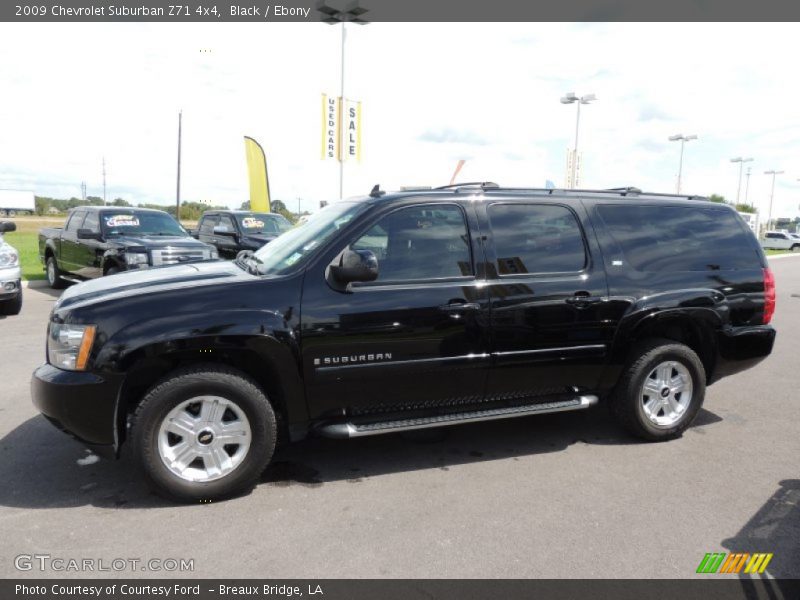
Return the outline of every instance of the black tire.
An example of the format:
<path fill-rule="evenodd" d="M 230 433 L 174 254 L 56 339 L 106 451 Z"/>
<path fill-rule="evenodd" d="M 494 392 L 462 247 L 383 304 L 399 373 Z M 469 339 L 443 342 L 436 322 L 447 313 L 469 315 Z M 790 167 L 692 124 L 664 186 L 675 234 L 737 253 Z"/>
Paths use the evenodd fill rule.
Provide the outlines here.
<path fill-rule="evenodd" d="M 610 397 L 610 409 L 617 421 L 628 431 L 637 437 L 650 441 L 664 441 L 680 437 L 693 421 L 702 406 L 705 394 L 706 382 L 705 370 L 701 361 L 695 352 L 685 345 L 667 339 L 653 339 L 643 343 L 635 349 L 620 379 Z M 688 372 L 692 380 L 692 392 L 689 404 L 676 422 L 669 425 L 656 425 L 645 415 L 644 400 L 642 394 L 645 380 L 658 365 L 667 361 L 679 362 Z"/>
<path fill-rule="evenodd" d="M 21 290 L 15 298 L 0 302 L 0 315 L 11 316 L 19 314 L 21 310 L 23 300 Z"/>
<path fill-rule="evenodd" d="M 796 244 L 792 246 L 791 251 L 794 252 L 800 252 L 800 245 Z"/>
<path fill-rule="evenodd" d="M 246 375 L 229 367 L 213 364 L 205 364 L 178 369 L 172 372 L 150 389 L 135 412 L 132 422 L 132 437 L 133 453 L 150 487 L 160 495 L 179 502 L 202 502 L 226 498 L 251 489 L 271 461 L 277 438 L 277 425 L 274 411 L 263 391 Z M 175 407 L 191 398 L 210 395 L 219 396 L 237 405 L 247 417 L 251 431 L 250 447 L 239 465 L 221 478 L 203 482 L 185 480 L 168 469 L 159 451 L 159 432 L 162 422 Z"/>
<path fill-rule="evenodd" d="M 118 273 L 121 271 L 116 267 L 110 267 L 105 271 L 104 275 L 108 276 L 109 275 L 113 275 Z"/>
<path fill-rule="evenodd" d="M 56 259 L 53 255 L 49 255 L 46 260 L 46 274 L 49 286 L 53 289 L 63 289 L 67 283 L 62 279 L 60 270 L 58 267 Z"/>

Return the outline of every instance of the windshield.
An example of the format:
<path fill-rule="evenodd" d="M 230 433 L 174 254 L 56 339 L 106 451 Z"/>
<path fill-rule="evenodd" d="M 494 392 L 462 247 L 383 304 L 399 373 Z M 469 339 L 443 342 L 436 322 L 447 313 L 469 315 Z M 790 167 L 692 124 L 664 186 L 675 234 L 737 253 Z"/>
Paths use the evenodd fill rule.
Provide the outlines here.
<path fill-rule="evenodd" d="M 134 236 L 153 235 L 176 236 L 184 237 L 188 235 L 175 219 L 166 213 L 152 212 L 139 212 L 133 211 L 123 212 L 109 211 L 101 213 L 101 221 L 105 235 L 127 235 Z"/>
<path fill-rule="evenodd" d="M 310 217 L 307 222 L 290 230 L 255 252 L 253 256 L 258 263 L 258 273 L 263 274 L 282 274 L 302 264 L 310 255 L 356 216 L 367 208 L 367 202 L 339 202 L 327 206 Z"/>
<path fill-rule="evenodd" d="M 243 232 L 249 234 L 256 234 L 260 233 L 275 234 L 279 235 L 291 228 L 291 223 L 282 215 L 266 213 L 251 213 L 249 214 L 237 214 L 236 218 Z"/>

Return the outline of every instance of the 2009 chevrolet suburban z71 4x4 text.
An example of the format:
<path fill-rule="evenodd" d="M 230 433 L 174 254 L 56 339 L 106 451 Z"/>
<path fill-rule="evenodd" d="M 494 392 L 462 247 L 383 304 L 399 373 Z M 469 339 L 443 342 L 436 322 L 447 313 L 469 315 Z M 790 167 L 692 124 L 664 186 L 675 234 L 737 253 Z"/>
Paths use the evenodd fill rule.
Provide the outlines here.
<path fill-rule="evenodd" d="M 758 242 L 732 208 L 695 198 L 647 194 L 633 188 L 604 191 L 502 189 L 494 184 L 465 184 L 434 190 L 386 194 L 375 188 L 368 198 L 336 202 L 251 255 L 230 262 L 214 261 L 170 266 L 87 282 L 66 290 L 54 307 L 48 329 L 47 360 L 33 375 L 33 402 L 51 421 L 97 451 L 113 457 L 128 439 L 148 481 L 158 492 L 179 500 L 212 499 L 240 492 L 253 484 L 271 460 L 276 444 L 311 434 L 342 438 L 586 408 L 602 399 L 630 433 L 655 442 L 679 436 L 691 423 L 703 403 L 706 385 L 756 364 L 771 352 L 776 332 L 769 324 L 775 305 L 774 281 Z"/>

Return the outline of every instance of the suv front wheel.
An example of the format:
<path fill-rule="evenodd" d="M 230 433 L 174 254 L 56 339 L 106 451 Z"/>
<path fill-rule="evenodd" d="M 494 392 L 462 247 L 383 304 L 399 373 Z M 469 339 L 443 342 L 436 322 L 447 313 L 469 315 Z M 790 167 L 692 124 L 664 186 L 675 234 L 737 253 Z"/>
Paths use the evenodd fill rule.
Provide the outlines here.
<path fill-rule="evenodd" d="M 685 345 L 667 340 L 653 340 L 642 346 L 634 359 L 629 363 L 611 397 L 611 411 L 624 428 L 636 436 L 651 441 L 662 441 L 679 437 L 689 426 L 702 406 L 705 393 L 705 370 L 697 354 Z"/>
<path fill-rule="evenodd" d="M 259 387 L 243 373 L 220 365 L 203 365 L 175 370 L 150 390 L 137 408 L 132 424 L 133 450 L 147 481 L 157 493 L 178 501 L 208 501 L 231 496 L 252 487 L 271 460 L 277 437 L 276 417 L 270 403 Z"/>

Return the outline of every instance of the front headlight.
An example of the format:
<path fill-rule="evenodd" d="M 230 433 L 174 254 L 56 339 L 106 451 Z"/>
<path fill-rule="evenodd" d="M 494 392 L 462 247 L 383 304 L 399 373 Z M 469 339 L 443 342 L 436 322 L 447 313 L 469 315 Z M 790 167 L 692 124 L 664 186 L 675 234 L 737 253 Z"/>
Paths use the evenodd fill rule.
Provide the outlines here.
<path fill-rule="evenodd" d="M 140 265 L 142 264 L 147 265 L 148 263 L 148 257 L 147 253 L 131 252 L 126 252 L 125 257 L 126 261 L 129 266 Z"/>
<path fill-rule="evenodd" d="M 19 256 L 17 252 L 9 247 L 0 250 L 0 268 L 11 267 L 15 267 L 19 265 Z"/>
<path fill-rule="evenodd" d="M 81 325 L 50 323 L 49 334 L 47 347 L 48 353 L 48 362 L 56 367 L 67 370 L 81 371 L 86 369 L 90 352 L 95 338 L 96 329 L 95 325 Z"/>

